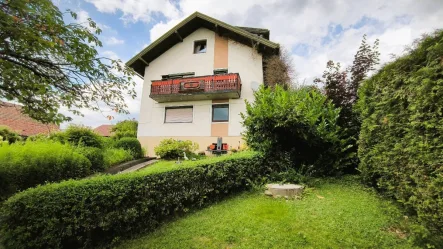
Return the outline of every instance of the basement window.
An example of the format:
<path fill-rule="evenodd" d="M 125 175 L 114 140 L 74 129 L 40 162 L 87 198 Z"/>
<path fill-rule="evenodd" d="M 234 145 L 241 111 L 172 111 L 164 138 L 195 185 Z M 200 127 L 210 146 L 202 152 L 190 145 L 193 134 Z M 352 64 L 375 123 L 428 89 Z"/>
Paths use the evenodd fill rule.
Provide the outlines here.
<path fill-rule="evenodd" d="M 207 47 L 207 41 L 205 40 L 199 40 L 194 42 L 194 54 L 202 53 L 206 53 Z"/>

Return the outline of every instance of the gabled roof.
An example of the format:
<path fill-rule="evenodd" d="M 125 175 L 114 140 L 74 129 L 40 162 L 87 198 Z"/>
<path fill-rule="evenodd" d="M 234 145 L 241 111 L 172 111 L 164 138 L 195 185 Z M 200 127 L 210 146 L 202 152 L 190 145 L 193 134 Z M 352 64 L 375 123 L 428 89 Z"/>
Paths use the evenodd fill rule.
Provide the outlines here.
<path fill-rule="evenodd" d="M 48 134 L 55 131 L 59 131 L 59 126 L 52 124 L 44 124 L 37 121 L 33 119 L 27 115 L 21 112 L 21 106 L 10 103 L 0 102 L 0 126 L 6 126 L 17 133 L 22 136 L 30 136 L 40 134 Z"/>
<path fill-rule="evenodd" d="M 255 34 L 264 38 L 268 40 L 269 40 L 270 36 L 270 31 L 267 29 L 260 28 L 248 27 L 236 26 L 236 27 L 247 31 L 247 32 Z"/>
<path fill-rule="evenodd" d="M 97 127 L 93 130 L 97 133 L 102 136 L 106 137 L 110 137 L 112 134 L 112 132 L 111 131 L 114 125 L 101 125 Z"/>
<path fill-rule="evenodd" d="M 144 76 L 145 67 L 151 62 L 166 51 L 176 44 L 183 41 L 183 39 L 199 28 L 203 27 L 212 30 L 220 35 L 227 37 L 249 46 L 256 46 L 259 52 L 266 54 L 277 54 L 279 51 L 279 44 L 268 40 L 269 38 L 269 30 L 244 27 L 239 27 L 233 26 L 198 12 L 195 12 L 174 27 L 152 43 L 131 59 L 125 64 L 134 69 L 139 75 Z"/>

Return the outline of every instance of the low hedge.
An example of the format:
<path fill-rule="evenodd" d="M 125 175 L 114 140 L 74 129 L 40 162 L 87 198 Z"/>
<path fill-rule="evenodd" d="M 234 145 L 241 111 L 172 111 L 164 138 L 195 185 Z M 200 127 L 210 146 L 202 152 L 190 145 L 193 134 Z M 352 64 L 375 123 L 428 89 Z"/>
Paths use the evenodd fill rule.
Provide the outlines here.
<path fill-rule="evenodd" d="M 130 151 L 134 159 L 143 157 L 143 153 L 141 145 L 137 138 L 131 137 L 124 137 L 119 140 L 116 141 L 114 145 L 116 147 L 114 148 L 119 148 L 124 149 Z"/>
<path fill-rule="evenodd" d="M 90 172 L 91 164 L 87 158 L 79 154 L 74 152 L 70 146 L 54 142 L 28 142 L 24 144 L 17 143 L 0 147 L 0 200 L 18 191 L 26 189 L 47 182 L 52 182 L 72 178 L 78 178 L 87 176 Z"/>
<path fill-rule="evenodd" d="M 10 198 L 4 203 L 0 222 L 1 230 L 1 237 L 5 246 L 9 248 L 86 248 L 100 246 L 106 246 L 122 237 L 126 237 L 136 233 L 149 231 L 155 228 L 169 217 L 186 212 L 191 209 L 199 208 L 209 203 L 220 199 L 232 193 L 249 188 L 251 183 L 260 179 L 269 173 L 270 169 L 260 156 L 255 155 L 242 158 L 228 159 L 217 163 L 153 174 L 139 172 L 109 176 L 102 176 L 77 181 L 71 180 L 60 183 L 41 186 L 20 193 Z"/>

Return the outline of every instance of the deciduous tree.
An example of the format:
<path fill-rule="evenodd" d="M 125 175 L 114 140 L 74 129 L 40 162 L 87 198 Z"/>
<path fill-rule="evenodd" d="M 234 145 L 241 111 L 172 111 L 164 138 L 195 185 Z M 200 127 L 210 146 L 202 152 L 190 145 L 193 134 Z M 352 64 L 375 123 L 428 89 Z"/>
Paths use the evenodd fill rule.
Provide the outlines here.
<path fill-rule="evenodd" d="M 125 66 L 121 61 L 100 57 L 97 50 L 102 44 L 97 36 L 101 33 L 101 29 L 90 19 L 85 23 L 65 23 L 65 16 L 70 14 L 75 20 L 78 16 L 70 10 L 63 14 L 50 0 L 0 0 L 0 98 L 20 102 L 23 106 L 22 110 L 31 117 L 45 123 L 69 121 L 73 118 L 59 112 L 61 108 L 65 108 L 74 114 L 81 115 L 80 108 L 88 108 L 94 110 L 100 110 L 101 106 L 106 106 L 118 113 L 128 113 L 124 99 L 126 94 L 134 98 L 136 94 L 134 88 L 133 71 Z"/>
<path fill-rule="evenodd" d="M 327 68 L 324 72 L 321 79 L 317 78 L 313 81 L 316 83 L 320 83 L 324 84 L 324 91 L 326 95 L 336 107 L 341 107 L 338 123 L 344 130 L 342 136 L 348 141 L 350 141 L 355 153 L 357 150 L 357 142 L 361 123 L 359 119 L 359 115 L 355 112 L 354 106 L 358 98 L 357 92 L 360 85 L 368 76 L 369 72 L 375 69 L 374 67 L 379 63 L 379 54 L 378 50 L 379 40 L 375 41 L 372 47 L 367 43 L 366 35 L 364 35 L 360 46 L 354 57 L 352 65 L 348 68 L 342 69 L 340 63 L 336 63 L 331 60 L 327 62 Z M 355 158 L 355 165 L 357 161 L 357 158 Z"/>

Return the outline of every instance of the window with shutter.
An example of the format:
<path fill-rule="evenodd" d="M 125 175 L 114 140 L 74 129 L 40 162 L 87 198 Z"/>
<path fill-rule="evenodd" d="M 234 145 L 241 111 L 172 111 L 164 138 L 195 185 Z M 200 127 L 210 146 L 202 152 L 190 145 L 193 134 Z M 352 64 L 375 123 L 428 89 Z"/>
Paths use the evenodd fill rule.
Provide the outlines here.
<path fill-rule="evenodd" d="M 192 123 L 193 121 L 193 107 L 191 106 L 184 106 L 179 107 L 166 107 L 165 110 L 165 123 Z"/>

